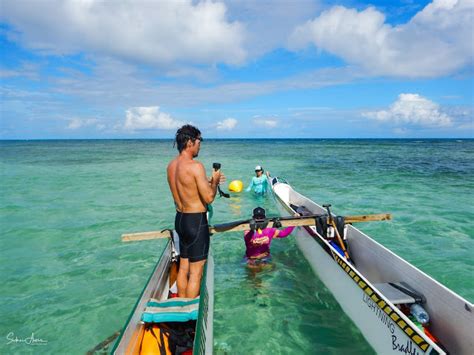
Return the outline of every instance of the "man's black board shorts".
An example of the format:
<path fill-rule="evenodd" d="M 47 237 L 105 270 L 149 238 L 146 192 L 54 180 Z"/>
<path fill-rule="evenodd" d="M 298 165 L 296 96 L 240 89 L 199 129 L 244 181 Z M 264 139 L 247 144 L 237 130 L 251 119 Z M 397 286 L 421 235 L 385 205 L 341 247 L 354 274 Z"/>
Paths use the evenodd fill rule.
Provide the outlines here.
<path fill-rule="evenodd" d="M 179 236 L 179 240 L 180 256 L 184 258 L 188 258 L 190 262 L 195 262 L 207 259 L 209 250 L 210 238 L 207 216 L 207 212 L 189 213 L 183 213 L 177 211 L 175 219 L 175 229 Z"/>

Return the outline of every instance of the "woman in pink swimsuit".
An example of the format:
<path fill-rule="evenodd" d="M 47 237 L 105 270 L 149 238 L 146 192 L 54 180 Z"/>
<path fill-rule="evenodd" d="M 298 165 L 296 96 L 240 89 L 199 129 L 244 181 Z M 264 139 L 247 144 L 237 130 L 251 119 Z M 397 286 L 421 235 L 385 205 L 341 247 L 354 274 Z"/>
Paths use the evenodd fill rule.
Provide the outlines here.
<path fill-rule="evenodd" d="M 287 227 L 282 230 L 276 228 L 266 227 L 268 222 L 265 222 L 265 209 L 258 207 L 253 210 L 253 218 L 256 222 L 256 226 L 255 230 L 245 231 L 244 237 L 246 248 L 245 259 L 249 267 L 265 264 L 271 261 L 270 246 L 273 238 L 284 238 L 291 234 L 295 227 Z"/>

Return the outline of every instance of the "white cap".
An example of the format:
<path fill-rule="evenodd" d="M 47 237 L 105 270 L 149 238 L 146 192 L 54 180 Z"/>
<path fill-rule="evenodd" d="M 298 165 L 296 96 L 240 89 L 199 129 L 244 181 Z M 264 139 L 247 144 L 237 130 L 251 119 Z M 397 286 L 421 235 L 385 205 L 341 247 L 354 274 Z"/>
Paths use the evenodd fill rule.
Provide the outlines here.
<path fill-rule="evenodd" d="M 256 172 L 258 170 L 263 170 L 261 166 L 259 165 L 258 164 L 255 168 Z"/>

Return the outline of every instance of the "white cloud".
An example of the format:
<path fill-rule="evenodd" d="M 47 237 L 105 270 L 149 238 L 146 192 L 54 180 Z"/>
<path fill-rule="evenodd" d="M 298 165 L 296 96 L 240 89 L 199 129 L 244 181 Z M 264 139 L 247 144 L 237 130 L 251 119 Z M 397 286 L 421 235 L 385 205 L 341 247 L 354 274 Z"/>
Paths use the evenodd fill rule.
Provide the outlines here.
<path fill-rule="evenodd" d="M 396 127 L 398 128 L 394 128 L 392 132 L 397 135 L 400 136 L 407 135 L 411 133 L 407 128 L 401 127 Z"/>
<path fill-rule="evenodd" d="M 149 107 L 135 107 L 131 108 L 126 111 L 126 119 L 123 128 L 129 131 L 141 130 L 158 129 L 168 130 L 175 129 L 183 125 L 183 122 L 173 119 L 169 114 L 161 112 L 160 111 L 158 106 L 153 106 Z"/>
<path fill-rule="evenodd" d="M 98 119 L 92 118 L 74 118 L 70 120 L 66 128 L 70 130 L 76 130 L 85 127 L 96 126 L 97 129 L 101 130 L 105 128 L 103 124 L 99 123 Z"/>
<path fill-rule="evenodd" d="M 372 74 L 414 77 L 432 77 L 448 74 L 472 64 L 474 52 L 472 37 L 472 24 L 474 20 L 474 2 L 470 0 L 435 0 L 418 13 L 406 24 L 394 26 L 385 23 L 385 16 L 374 8 L 370 7 L 362 11 L 339 6 L 332 7 L 313 20 L 297 27 L 290 37 L 289 48 L 295 50 L 306 47 L 310 42 L 321 49 L 343 58 L 349 63 L 359 65 Z"/>
<path fill-rule="evenodd" d="M 113 61 L 105 61 L 99 68 L 95 68 L 93 76 L 78 72 L 74 72 L 64 78 L 53 78 L 51 82 L 56 93 L 78 97 L 89 102 L 116 107 L 118 102 L 125 106 L 144 106 L 151 102 L 159 102 L 167 106 L 186 107 L 203 104 L 229 102 L 233 102 L 267 94 L 292 90 L 312 89 L 344 84 L 356 80 L 362 76 L 359 70 L 347 67 L 315 70 L 272 80 L 238 81 L 218 83 L 213 85 L 194 85 L 186 83 L 158 82 L 144 73 L 134 70 L 131 66 Z"/>
<path fill-rule="evenodd" d="M 382 122 L 390 123 L 396 126 L 399 125 L 413 125 L 421 127 L 446 127 L 452 125 L 452 118 L 448 115 L 440 111 L 440 106 L 434 102 L 417 94 L 403 93 L 398 96 L 398 100 L 396 101 L 386 110 L 375 111 L 362 113 L 363 116 Z"/>
<path fill-rule="evenodd" d="M 9 78 L 13 77 L 20 76 L 20 73 L 17 71 L 12 70 L 0 69 L 0 78 Z"/>
<path fill-rule="evenodd" d="M 208 1 L 196 3 L 190 0 L 172 1 L 127 0 L 116 2 L 93 0 L 78 1 L 72 0 L 41 0 L 22 2 L 14 0 L 2 0 L 1 20 L 13 26 L 14 31 L 8 31 L 10 37 L 20 41 L 28 47 L 57 54 L 86 53 L 98 54 L 156 64 L 169 64 L 174 62 L 211 64 L 221 62 L 232 64 L 242 63 L 246 56 L 242 43 L 244 39 L 244 28 L 240 23 L 227 21 L 225 4 Z"/>
<path fill-rule="evenodd" d="M 219 130 L 225 130 L 229 131 L 235 128 L 238 122 L 236 119 L 232 118 L 228 118 L 224 120 L 217 122 L 216 129 Z"/>
<path fill-rule="evenodd" d="M 28 62 L 22 62 L 15 70 L 9 69 L 0 68 L 0 78 L 7 78 L 22 77 L 27 78 L 31 80 L 39 80 L 39 73 L 40 69 L 39 65 L 34 63 Z"/>
<path fill-rule="evenodd" d="M 254 123 L 259 126 L 262 126 L 268 128 L 273 128 L 277 126 L 278 125 L 278 121 L 276 119 L 268 118 L 256 118 L 255 120 L 254 118 Z"/>

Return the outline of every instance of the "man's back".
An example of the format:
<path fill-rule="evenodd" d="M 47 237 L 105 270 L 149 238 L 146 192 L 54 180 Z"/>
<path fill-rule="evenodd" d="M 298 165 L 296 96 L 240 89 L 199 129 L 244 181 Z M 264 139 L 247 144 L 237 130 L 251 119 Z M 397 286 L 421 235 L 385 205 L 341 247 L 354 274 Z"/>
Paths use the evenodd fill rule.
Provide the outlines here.
<path fill-rule="evenodd" d="M 176 204 L 178 211 L 186 213 L 204 212 L 207 210 L 205 202 L 203 202 L 200 196 L 197 182 L 197 178 L 200 171 L 204 169 L 200 162 L 179 156 L 170 162 L 167 169 L 168 180 L 172 194 Z"/>

